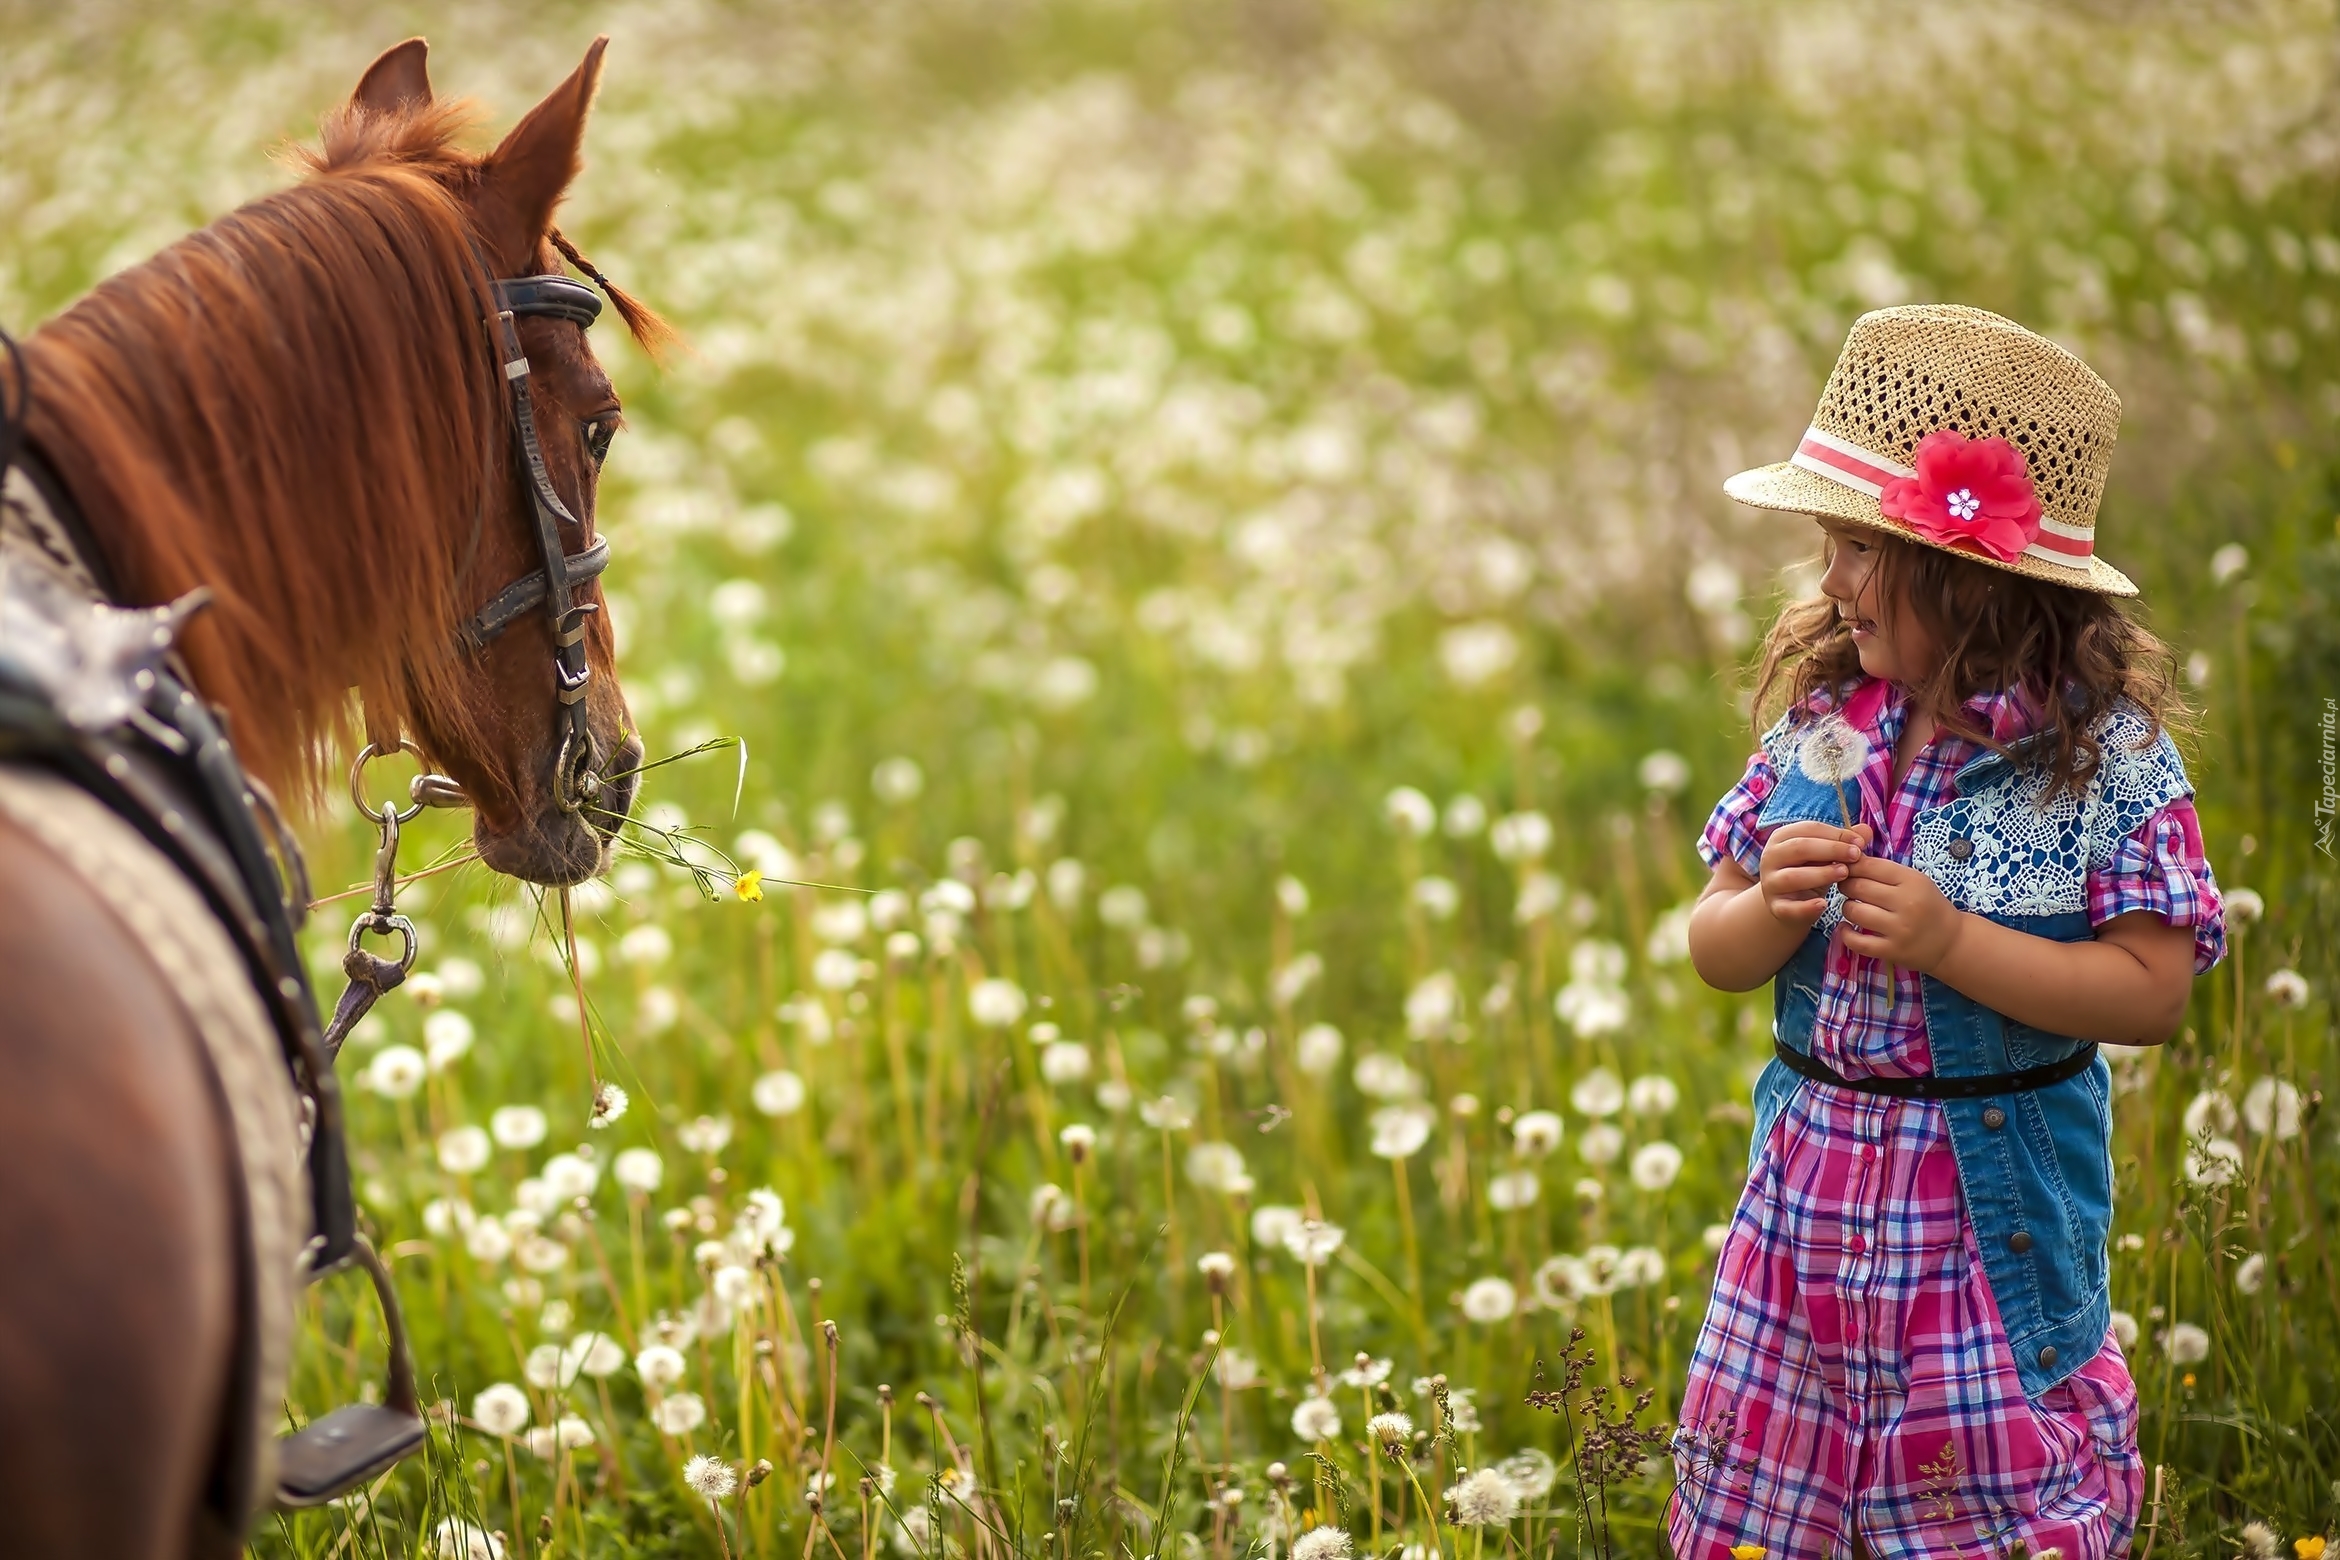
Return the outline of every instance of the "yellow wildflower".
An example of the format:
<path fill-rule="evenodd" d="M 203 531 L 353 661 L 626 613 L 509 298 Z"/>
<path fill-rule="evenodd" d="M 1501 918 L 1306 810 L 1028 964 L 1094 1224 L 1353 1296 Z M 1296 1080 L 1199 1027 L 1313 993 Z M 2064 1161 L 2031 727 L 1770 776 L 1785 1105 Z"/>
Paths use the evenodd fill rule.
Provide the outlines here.
<path fill-rule="evenodd" d="M 751 868 L 735 880 L 731 890 L 743 902 L 760 902 L 764 897 L 762 886 L 762 873 L 760 869 Z"/>
<path fill-rule="evenodd" d="M 1730 1551 L 1733 1560 L 1762 1560 L 1766 1552 L 1761 1546 L 1750 1543 L 1742 1543 L 1732 1547 Z"/>
<path fill-rule="evenodd" d="M 2319 1534 L 2295 1539 L 2293 1548 L 2300 1560 L 2321 1560 L 2327 1549 L 2327 1540 Z"/>

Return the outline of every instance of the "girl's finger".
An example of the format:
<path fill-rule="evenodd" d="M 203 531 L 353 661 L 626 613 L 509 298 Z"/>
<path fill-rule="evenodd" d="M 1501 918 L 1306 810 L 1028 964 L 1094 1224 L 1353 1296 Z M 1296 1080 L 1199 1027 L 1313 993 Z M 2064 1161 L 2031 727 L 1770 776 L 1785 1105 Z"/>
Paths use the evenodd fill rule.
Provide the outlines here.
<path fill-rule="evenodd" d="M 1766 874 L 1763 881 L 1771 890 L 1783 892 L 1803 892 L 1818 891 L 1846 879 L 1846 868 L 1834 865 L 1827 866 L 1780 869 Z"/>

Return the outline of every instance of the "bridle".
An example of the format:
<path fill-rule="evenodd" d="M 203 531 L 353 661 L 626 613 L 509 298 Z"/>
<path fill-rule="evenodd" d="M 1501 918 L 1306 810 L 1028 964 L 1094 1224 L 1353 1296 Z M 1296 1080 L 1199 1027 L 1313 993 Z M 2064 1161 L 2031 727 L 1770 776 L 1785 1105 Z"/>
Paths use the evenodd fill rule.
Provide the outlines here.
<path fill-rule="evenodd" d="M 575 600 L 575 588 L 605 572 L 610 555 L 607 539 L 596 539 L 575 553 L 566 550 L 565 529 L 584 537 L 585 525 L 566 505 L 551 482 L 535 420 L 530 363 L 518 338 L 517 317 L 553 318 L 590 328 L 602 310 L 602 298 L 593 288 L 561 274 L 493 278 L 495 343 L 511 406 L 513 433 L 542 565 L 503 587 L 456 629 L 458 652 L 476 657 L 513 625 L 537 610 L 544 611 L 554 646 L 553 674 L 561 725 L 552 781 L 553 803 L 570 816 L 599 801 L 600 785 L 586 699 L 592 676 L 585 648 L 585 621 L 599 607 Z M 368 763 L 402 749 L 421 757 L 413 742 L 387 736 L 366 743 L 351 766 L 350 794 L 359 812 L 379 830 L 373 903 L 352 924 L 343 968 L 349 983 L 322 1034 L 328 1059 L 379 998 L 402 983 L 416 962 L 419 946 L 413 922 L 396 911 L 396 858 L 401 829 L 427 806 L 466 807 L 470 800 L 454 779 L 427 771 L 413 779 L 406 808 L 392 798 L 371 806 L 362 787 Z M 401 938 L 399 958 L 382 959 L 360 946 L 368 934 Z"/>
<path fill-rule="evenodd" d="M 494 280 L 498 356 L 509 393 L 515 440 L 543 566 L 505 586 L 458 628 L 459 647 L 475 656 L 525 615 L 542 608 L 554 642 L 554 677 L 562 724 L 553 777 L 553 800 L 561 812 L 575 814 L 599 796 L 586 701 L 591 674 L 584 643 L 586 618 L 599 608 L 574 600 L 573 588 L 603 573 L 610 557 L 607 539 L 596 539 L 576 553 L 566 551 L 564 526 L 584 539 L 584 523 L 571 513 L 551 483 L 534 417 L 530 362 L 519 344 L 517 317 L 554 318 L 590 328 L 602 310 L 602 299 L 592 287 L 560 274 L 546 274 Z"/>

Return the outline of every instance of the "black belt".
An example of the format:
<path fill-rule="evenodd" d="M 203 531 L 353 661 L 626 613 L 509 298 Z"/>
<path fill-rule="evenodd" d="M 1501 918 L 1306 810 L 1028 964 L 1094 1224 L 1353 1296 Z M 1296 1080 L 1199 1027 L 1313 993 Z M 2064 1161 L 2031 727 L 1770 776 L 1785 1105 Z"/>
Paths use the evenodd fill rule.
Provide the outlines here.
<path fill-rule="evenodd" d="M 2076 1077 L 2093 1065 L 2099 1047 L 2090 1041 L 2070 1056 L 2058 1062 L 2002 1073 L 1965 1076 L 1873 1077 L 1847 1078 L 1823 1063 L 1775 1038 L 1775 1054 L 1789 1069 L 1808 1079 L 1864 1094 L 1901 1099 L 1966 1099 L 2033 1091 Z"/>

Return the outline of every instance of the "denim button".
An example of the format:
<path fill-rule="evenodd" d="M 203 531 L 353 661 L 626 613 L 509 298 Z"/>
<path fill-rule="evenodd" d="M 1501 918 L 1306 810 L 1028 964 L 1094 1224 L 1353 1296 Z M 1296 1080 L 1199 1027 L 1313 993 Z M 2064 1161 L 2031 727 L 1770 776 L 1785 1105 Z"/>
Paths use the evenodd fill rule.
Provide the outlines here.
<path fill-rule="evenodd" d="M 2025 1231 L 2018 1231 L 2009 1239 L 2009 1247 L 2018 1254 L 2028 1252 L 2034 1244 L 2032 1235 Z"/>
<path fill-rule="evenodd" d="M 2038 1362 L 2041 1368 L 2052 1368 L 2055 1364 L 2058 1357 L 2058 1351 L 2052 1345 L 2041 1349 L 2038 1356 Z"/>
<path fill-rule="evenodd" d="M 2006 1121 L 2006 1116 L 2003 1109 L 1994 1105 L 1986 1108 L 1982 1115 L 1982 1122 L 1987 1129 L 1995 1131 L 2002 1129 Z"/>
<path fill-rule="evenodd" d="M 1955 860 L 1964 861 L 1971 857 L 1974 851 L 1973 841 L 1966 837 L 1958 837 L 1949 842 L 1947 849 L 1950 856 Z"/>

